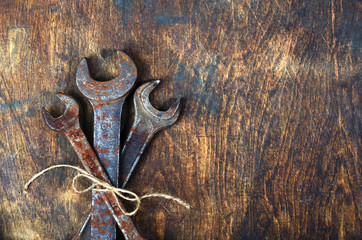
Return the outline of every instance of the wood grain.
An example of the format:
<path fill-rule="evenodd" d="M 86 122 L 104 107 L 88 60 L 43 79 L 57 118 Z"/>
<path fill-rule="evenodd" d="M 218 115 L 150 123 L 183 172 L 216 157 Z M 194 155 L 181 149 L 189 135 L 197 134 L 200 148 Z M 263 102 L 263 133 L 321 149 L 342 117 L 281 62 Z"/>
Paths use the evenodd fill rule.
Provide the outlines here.
<path fill-rule="evenodd" d="M 160 199 L 144 200 L 140 211 L 133 219 L 142 236 L 154 239 L 361 239 L 361 99 L 360 20 L 358 9 L 362 8 L 360 1 L 243 0 L 201 1 L 173 0 L 56 1 L 6 0 L 0 2 L 0 157 L 0 239 L 70 239 L 76 232 L 88 214 L 91 199 L 89 194 L 80 195 L 71 190 L 71 180 L 75 173 L 70 170 L 57 170 L 47 174 L 32 185 L 28 194 L 22 190 L 23 184 L 37 171 L 54 164 L 66 163 L 80 166 L 80 162 L 66 139 L 47 128 L 39 111 L 43 105 L 53 113 L 60 114 L 63 108 L 54 96 L 57 91 L 75 96 L 82 106 L 82 124 L 91 142 L 91 108 L 76 88 L 75 81 L 76 68 L 82 58 L 87 57 L 92 76 L 99 80 L 109 80 L 119 72 L 113 52 L 122 49 L 134 59 L 139 73 L 137 84 L 153 79 L 161 79 L 162 82 L 152 95 L 153 105 L 164 110 L 177 98 L 182 98 L 182 115 L 175 125 L 157 134 L 143 156 L 128 186 L 132 190 L 140 194 L 155 192 L 171 194 L 189 202 L 194 207 L 189 211 L 169 201 Z M 129 97 L 124 114 L 125 125 L 122 138 L 126 138 L 132 119 L 132 101 Z"/>

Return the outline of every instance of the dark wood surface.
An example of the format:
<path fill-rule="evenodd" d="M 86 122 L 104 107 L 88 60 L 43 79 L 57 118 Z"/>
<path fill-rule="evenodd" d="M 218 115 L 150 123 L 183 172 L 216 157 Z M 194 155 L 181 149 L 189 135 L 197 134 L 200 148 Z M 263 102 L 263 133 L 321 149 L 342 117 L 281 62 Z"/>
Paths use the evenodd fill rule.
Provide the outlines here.
<path fill-rule="evenodd" d="M 162 192 L 182 198 L 194 207 L 189 211 L 167 200 L 158 199 L 144 200 L 140 210 L 133 219 L 142 236 L 154 239 L 361 239 L 361 208 L 362 204 L 361 173 L 361 22 L 358 10 L 362 8 L 359 0 L 303 1 L 259 0 L 185 1 L 120 0 L 108 1 L 10 1 L 0 1 L 0 157 L 0 239 L 70 239 L 82 224 L 90 209 L 90 193 L 79 195 L 70 187 L 74 171 L 61 169 L 48 173 L 35 182 L 26 194 L 22 189 L 23 185 L 33 174 L 50 165 L 63 163 L 81 165 L 70 145 L 64 137 L 50 130 L 42 120 L 41 107 L 45 106 L 54 114 L 60 114 L 63 107 L 55 97 L 56 91 L 75 96 L 82 106 L 82 124 L 91 141 L 91 108 L 75 86 L 75 71 L 81 59 L 87 56 L 92 76 L 99 80 L 109 80 L 120 72 L 114 57 L 114 50 L 123 50 L 134 59 L 138 69 L 138 84 L 153 79 L 161 79 L 162 83 L 152 94 L 152 102 L 157 108 L 166 109 L 177 98 L 182 98 L 182 115 L 175 125 L 157 134 L 147 149 L 127 188 L 140 194 Z M 132 118 L 132 102 L 130 97 L 123 115 L 125 124 L 122 139 L 126 137 Z"/>

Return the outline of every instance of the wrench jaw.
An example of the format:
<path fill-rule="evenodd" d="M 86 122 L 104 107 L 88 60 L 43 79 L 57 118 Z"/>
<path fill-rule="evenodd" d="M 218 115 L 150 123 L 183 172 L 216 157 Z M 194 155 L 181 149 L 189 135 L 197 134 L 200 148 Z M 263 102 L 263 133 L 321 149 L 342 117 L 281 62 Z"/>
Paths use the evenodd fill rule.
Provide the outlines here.
<path fill-rule="evenodd" d="M 156 132 L 162 129 L 175 123 L 180 113 L 180 99 L 176 100 L 168 110 L 162 111 L 155 109 L 152 105 L 149 100 L 149 95 L 155 88 L 160 82 L 160 80 L 154 80 L 156 81 L 149 82 L 142 85 L 136 90 L 134 97 L 135 115 L 135 119 L 147 119 L 149 124 L 153 127 L 155 133 Z M 149 117 L 144 117 L 146 115 Z"/>
<path fill-rule="evenodd" d="M 123 52 L 117 50 L 117 56 L 121 69 L 120 74 L 115 78 L 111 80 L 104 82 L 97 81 L 91 78 L 86 60 L 87 59 L 83 59 L 80 63 L 76 75 L 76 83 L 81 93 L 89 99 L 100 102 L 106 102 L 118 99 L 126 95 L 134 84 L 137 77 L 137 69 L 134 63 L 130 57 Z"/>
<path fill-rule="evenodd" d="M 56 118 L 54 118 L 43 106 L 42 110 L 43 116 L 46 123 L 52 130 L 59 132 L 65 132 L 74 127 L 80 126 L 79 125 L 79 106 L 76 101 L 72 98 L 66 95 L 59 93 L 57 95 L 58 97 L 66 106 L 64 113 L 60 116 Z"/>

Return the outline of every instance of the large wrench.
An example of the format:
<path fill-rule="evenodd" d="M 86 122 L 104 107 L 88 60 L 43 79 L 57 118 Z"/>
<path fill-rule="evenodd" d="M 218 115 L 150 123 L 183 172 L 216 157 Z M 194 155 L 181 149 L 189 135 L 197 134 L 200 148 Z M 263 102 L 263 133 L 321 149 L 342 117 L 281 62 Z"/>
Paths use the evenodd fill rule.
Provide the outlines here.
<path fill-rule="evenodd" d="M 177 120 L 180 111 L 179 108 L 180 101 L 178 100 L 166 111 L 159 111 L 152 106 L 149 100 L 149 93 L 161 82 L 157 80 L 155 81 L 146 83 L 140 86 L 136 91 L 134 96 L 135 116 L 134 122 L 121 153 L 121 187 L 125 187 L 139 160 L 145 148 L 155 134 L 162 129 L 173 124 Z M 85 230 L 90 217 L 90 214 L 77 235 L 77 236 L 81 236 Z"/>
<path fill-rule="evenodd" d="M 58 94 L 59 99 L 65 103 L 66 107 L 65 111 L 60 117 L 56 118 L 52 117 L 43 107 L 43 115 L 47 124 L 51 129 L 64 134 L 73 147 L 81 161 L 85 169 L 90 173 L 101 180 L 110 183 L 110 181 L 106 173 L 89 143 L 79 125 L 79 107 L 75 100 L 72 98 L 63 94 Z M 108 192 L 104 192 L 101 194 L 102 202 L 105 202 L 109 212 L 113 217 L 127 240 L 138 239 L 143 239 L 134 226 L 132 221 L 124 212 L 115 194 Z"/>
<path fill-rule="evenodd" d="M 88 98 L 92 105 L 94 114 L 94 147 L 100 160 L 108 175 L 113 186 L 118 186 L 119 178 L 119 163 L 120 143 L 121 115 L 123 104 L 128 92 L 132 88 L 137 76 L 137 70 L 135 65 L 131 58 L 119 50 L 117 53 L 118 60 L 121 67 L 121 72 L 119 76 L 107 82 L 101 82 L 93 80 L 90 76 L 86 60 L 84 58 L 79 65 L 76 75 L 76 84 L 83 95 Z M 92 210 L 91 233 L 91 238 L 97 240 L 111 240 L 116 239 L 116 230 L 114 220 L 108 213 L 106 205 L 100 200 L 103 193 L 94 191 L 92 198 Z"/>

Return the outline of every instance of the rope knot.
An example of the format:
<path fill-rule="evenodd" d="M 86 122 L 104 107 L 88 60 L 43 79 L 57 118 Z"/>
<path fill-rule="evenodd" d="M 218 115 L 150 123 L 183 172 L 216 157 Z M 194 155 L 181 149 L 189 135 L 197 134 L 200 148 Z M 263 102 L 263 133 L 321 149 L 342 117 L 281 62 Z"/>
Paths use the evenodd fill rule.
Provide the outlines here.
<path fill-rule="evenodd" d="M 144 195 L 140 197 L 135 193 L 131 191 L 121 188 L 115 187 L 110 184 L 109 183 L 99 179 L 83 169 L 75 166 L 63 164 L 54 165 L 43 170 L 32 176 L 32 177 L 24 186 L 24 190 L 27 191 L 31 183 L 37 178 L 42 175 L 46 172 L 56 168 L 70 168 L 78 171 L 78 174 L 73 178 L 72 183 L 72 188 L 78 193 L 84 193 L 92 190 L 102 192 L 110 192 L 118 197 L 131 202 L 136 202 L 136 206 L 134 210 L 130 212 L 124 212 L 124 214 L 128 216 L 132 216 L 136 214 L 140 208 L 141 200 L 145 198 L 158 197 L 174 201 L 180 205 L 184 206 L 185 208 L 190 209 L 191 207 L 189 204 L 178 198 L 167 194 L 159 193 L 153 193 Z M 92 185 L 82 190 L 77 189 L 76 184 L 75 184 L 78 179 L 83 177 L 93 182 Z M 119 202 L 117 202 L 119 206 L 120 208 Z"/>

